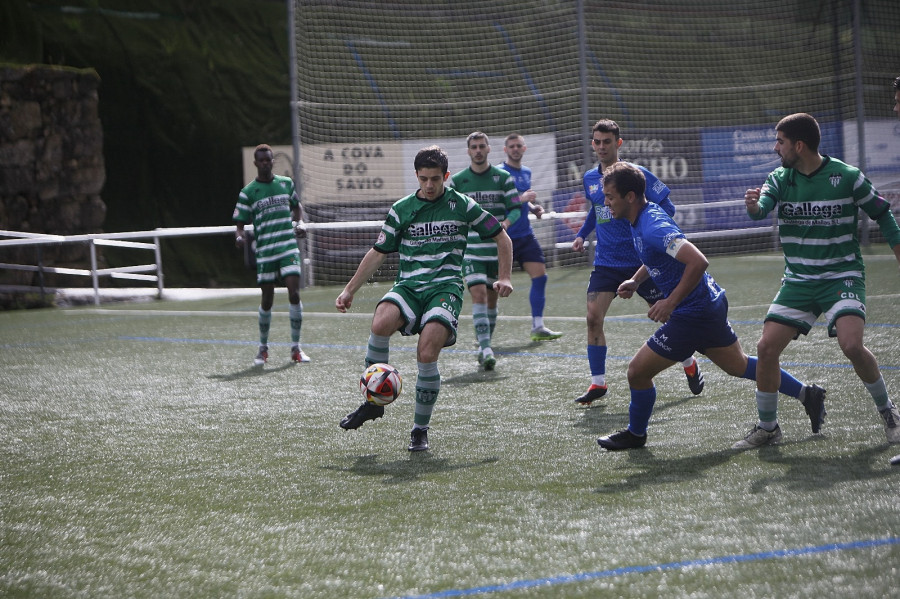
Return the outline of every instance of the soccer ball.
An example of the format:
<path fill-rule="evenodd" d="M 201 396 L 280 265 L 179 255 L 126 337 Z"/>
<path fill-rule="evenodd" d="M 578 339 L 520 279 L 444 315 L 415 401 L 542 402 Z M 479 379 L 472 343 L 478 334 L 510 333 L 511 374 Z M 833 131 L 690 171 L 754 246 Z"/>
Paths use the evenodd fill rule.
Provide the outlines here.
<path fill-rule="evenodd" d="M 359 384 L 360 389 L 367 401 L 380 406 L 384 406 L 393 402 L 400 394 L 402 387 L 402 378 L 397 368 L 385 363 L 377 363 L 368 367 L 361 376 Z"/>

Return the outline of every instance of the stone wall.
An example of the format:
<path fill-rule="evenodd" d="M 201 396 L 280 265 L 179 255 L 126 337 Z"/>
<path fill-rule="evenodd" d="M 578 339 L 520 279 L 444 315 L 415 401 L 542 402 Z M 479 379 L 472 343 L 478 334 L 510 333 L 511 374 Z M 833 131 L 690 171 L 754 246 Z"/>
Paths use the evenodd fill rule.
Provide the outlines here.
<path fill-rule="evenodd" d="M 18 66 L 0 65 L 0 229 L 6 230 L 64 235 L 101 232 L 107 208 L 100 196 L 106 178 L 103 154 L 103 133 L 98 113 L 98 97 L 99 77 L 93 69 L 74 69 L 43 66 Z M 41 248 L 44 265 L 87 267 L 89 256 L 86 244 L 63 244 Z M 35 264 L 36 250 L 33 248 L 0 251 L 0 262 Z M 35 285 L 33 273 L 0 270 L 0 284 Z M 89 284 L 89 280 L 78 281 L 66 276 L 59 284 L 69 286 Z M 57 283 L 51 276 L 43 282 L 51 287 Z"/>

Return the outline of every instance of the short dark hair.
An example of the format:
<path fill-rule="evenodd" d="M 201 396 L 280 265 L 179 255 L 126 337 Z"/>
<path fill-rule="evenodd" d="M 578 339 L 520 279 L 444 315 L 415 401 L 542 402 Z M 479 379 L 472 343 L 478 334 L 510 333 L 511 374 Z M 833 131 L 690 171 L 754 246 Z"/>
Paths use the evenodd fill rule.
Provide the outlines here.
<path fill-rule="evenodd" d="M 520 138 L 524 140 L 524 138 L 521 134 L 517 133 L 509 133 L 511 134 L 507 135 L 504 141 L 504 145 L 506 145 L 512 140 Z"/>
<path fill-rule="evenodd" d="M 471 133 L 467 136 L 466 144 L 468 148 L 471 141 L 477 139 L 484 139 L 487 144 L 489 144 L 489 140 L 488 136 L 484 133 L 480 131 L 475 131 Z"/>
<path fill-rule="evenodd" d="M 270 152 L 274 154 L 274 153 L 271 147 L 267 144 L 259 144 L 254 150 L 254 158 L 255 160 L 257 152 L 266 151 Z"/>
<path fill-rule="evenodd" d="M 449 160 L 447 155 L 438 145 L 433 145 L 419 150 L 414 160 L 414 167 L 417 172 L 424 168 L 441 168 L 442 172 L 446 174 L 449 170 Z"/>
<path fill-rule="evenodd" d="M 795 142 L 799 141 L 804 143 L 812 151 L 817 152 L 821 138 L 820 129 L 816 119 L 810 115 L 805 113 L 795 113 L 780 120 L 776 126 L 776 131 L 782 132 L 784 136 Z"/>
<path fill-rule="evenodd" d="M 620 130 L 618 125 L 615 121 L 608 119 L 601 119 L 595 123 L 592 129 L 592 133 L 597 132 L 613 133 L 616 139 L 620 139 Z"/>
<path fill-rule="evenodd" d="M 896 90 L 900 91 L 900 75 L 893 80 L 893 86 L 894 90 Z"/>
<path fill-rule="evenodd" d="M 633 165 L 625 162 L 617 162 L 603 170 L 603 185 L 612 185 L 623 196 L 630 192 L 634 192 L 637 198 L 643 198 L 646 187 L 646 180 L 641 170 Z"/>

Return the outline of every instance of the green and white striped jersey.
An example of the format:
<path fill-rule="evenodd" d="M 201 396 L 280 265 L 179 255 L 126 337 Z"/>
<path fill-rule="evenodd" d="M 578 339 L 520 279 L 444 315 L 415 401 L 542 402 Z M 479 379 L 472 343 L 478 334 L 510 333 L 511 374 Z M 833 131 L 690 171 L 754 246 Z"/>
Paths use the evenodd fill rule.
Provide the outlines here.
<path fill-rule="evenodd" d="M 484 172 L 479 174 L 467 168 L 451 176 L 451 184 L 454 189 L 470 197 L 500 221 L 507 219 L 514 223 L 522 214 L 518 191 L 513 177 L 503 169 L 492 165 Z M 497 260 L 497 243 L 483 240 L 475 231 L 469 231 L 468 247 L 465 256 L 467 260 L 488 261 Z"/>
<path fill-rule="evenodd" d="M 399 265 L 396 283 L 417 292 L 449 284 L 456 286 L 463 294 L 463 283 L 461 271 L 463 257 L 466 251 L 467 235 L 473 233 L 480 238 L 491 239 L 503 229 L 498 220 L 470 198 L 448 187 L 441 197 L 433 201 L 426 201 L 412 194 L 397 201 L 390 209 L 374 247 L 378 251 L 384 253 L 399 252 Z"/>
<path fill-rule="evenodd" d="M 762 189 L 759 202 L 760 212 L 750 217 L 756 220 L 762 219 L 777 206 L 777 222 L 785 259 L 785 279 L 803 281 L 838 279 L 848 276 L 864 277 L 864 267 L 857 234 L 858 224 L 858 209 L 865 211 L 873 220 L 877 220 L 892 247 L 900 240 L 900 232 L 890 211 L 890 204 L 882 197 L 859 169 L 824 155 L 822 166 L 808 177 L 792 168 L 779 167 L 769 175 Z"/>
<path fill-rule="evenodd" d="M 274 175 L 274 181 L 264 183 L 255 179 L 241 190 L 233 215 L 233 221 L 246 224 L 253 223 L 257 262 L 262 263 L 278 260 L 295 252 L 299 252 L 292 224 L 292 207 L 299 205 L 299 199 L 296 193 L 293 182 L 289 177 Z"/>

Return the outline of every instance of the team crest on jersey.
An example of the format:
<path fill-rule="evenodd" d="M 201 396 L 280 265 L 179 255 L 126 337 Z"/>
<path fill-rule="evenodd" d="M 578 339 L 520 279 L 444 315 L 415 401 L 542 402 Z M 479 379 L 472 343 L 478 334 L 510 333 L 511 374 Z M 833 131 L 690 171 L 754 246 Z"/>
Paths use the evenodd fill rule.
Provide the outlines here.
<path fill-rule="evenodd" d="M 840 183 L 842 179 L 842 175 L 840 173 L 836 173 L 831 175 L 830 174 L 829 180 L 833 187 L 837 187 Z"/>
<path fill-rule="evenodd" d="M 494 175 L 493 178 L 493 182 L 495 183 L 499 183 L 500 177 L 499 175 Z"/>
<path fill-rule="evenodd" d="M 845 279 L 843 283 L 846 287 L 851 288 L 853 287 L 854 283 L 855 282 L 851 279 Z"/>
<path fill-rule="evenodd" d="M 451 210 L 454 211 L 456 210 L 456 205 L 457 205 L 455 200 L 451 199 L 452 200 L 448 200 L 448 204 Z"/>

